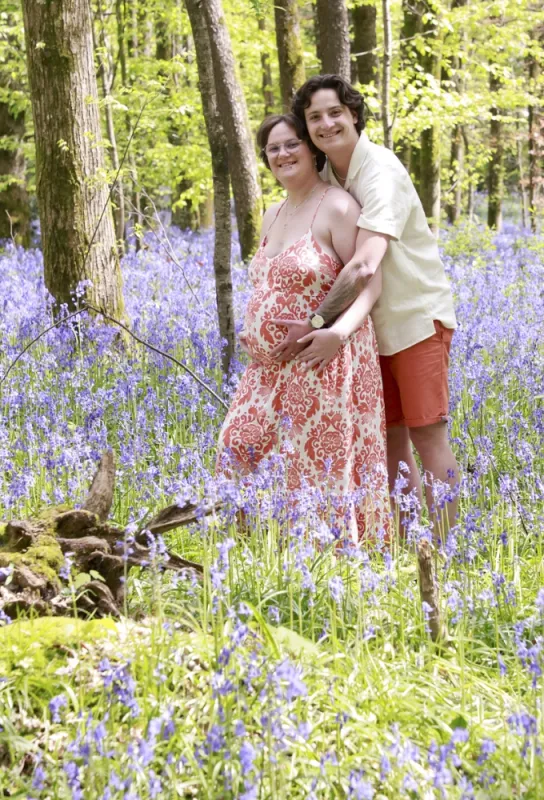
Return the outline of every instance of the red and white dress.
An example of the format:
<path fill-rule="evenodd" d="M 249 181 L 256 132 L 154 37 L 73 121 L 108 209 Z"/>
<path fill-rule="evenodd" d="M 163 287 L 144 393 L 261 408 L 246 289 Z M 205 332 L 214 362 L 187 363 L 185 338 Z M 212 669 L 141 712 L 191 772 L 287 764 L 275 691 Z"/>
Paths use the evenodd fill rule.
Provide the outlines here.
<path fill-rule="evenodd" d="M 306 372 L 296 361 L 276 362 L 270 358 L 270 351 L 285 338 L 285 328 L 270 321 L 279 318 L 304 320 L 319 307 L 342 269 L 342 263 L 324 251 L 312 234 L 317 208 L 310 229 L 296 242 L 274 257 L 265 256 L 266 235 L 249 267 L 249 276 L 254 288 L 246 313 L 244 331 L 251 359 L 238 387 L 220 433 L 218 445 L 217 471 L 226 475 L 251 473 L 262 459 L 276 452 L 283 452 L 287 463 L 287 489 L 298 490 L 305 480 L 309 485 L 325 487 L 339 499 L 355 495 L 351 528 L 357 528 L 359 537 L 374 537 L 380 529 L 388 530 L 389 506 L 386 461 L 384 405 L 377 346 L 370 316 L 346 342 L 319 377 L 314 368 Z"/>

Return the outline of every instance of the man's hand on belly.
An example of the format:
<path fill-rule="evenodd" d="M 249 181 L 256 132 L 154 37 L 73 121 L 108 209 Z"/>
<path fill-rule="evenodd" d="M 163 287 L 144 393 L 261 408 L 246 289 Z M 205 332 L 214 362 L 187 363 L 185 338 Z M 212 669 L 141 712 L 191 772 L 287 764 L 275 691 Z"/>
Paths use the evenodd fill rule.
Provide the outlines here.
<path fill-rule="evenodd" d="M 291 359 L 303 350 L 306 344 L 299 344 L 298 340 L 305 336 L 313 330 L 311 326 L 308 322 L 299 320 L 274 319 L 270 321 L 287 329 L 287 334 L 284 340 L 270 351 L 270 356 L 277 361 L 286 361 Z"/>

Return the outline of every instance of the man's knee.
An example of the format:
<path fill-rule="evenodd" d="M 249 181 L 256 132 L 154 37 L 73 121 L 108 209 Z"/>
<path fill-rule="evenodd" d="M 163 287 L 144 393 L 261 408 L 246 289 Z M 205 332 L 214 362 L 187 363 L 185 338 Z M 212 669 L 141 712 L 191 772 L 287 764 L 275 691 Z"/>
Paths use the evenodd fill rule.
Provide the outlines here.
<path fill-rule="evenodd" d="M 440 450 L 444 447 L 449 447 L 447 425 L 442 422 L 429 425 L 409 429 L 409 436 L 417 451 L 421 454 L 430 450 Z"/>

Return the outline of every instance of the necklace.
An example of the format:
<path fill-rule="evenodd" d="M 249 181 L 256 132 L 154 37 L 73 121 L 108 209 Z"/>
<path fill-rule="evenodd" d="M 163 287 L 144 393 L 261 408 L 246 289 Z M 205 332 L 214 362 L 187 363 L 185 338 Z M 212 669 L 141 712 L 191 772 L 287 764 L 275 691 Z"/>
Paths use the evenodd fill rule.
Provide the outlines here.
<path fill-rule="evenodd" d="M 338 182 L 344 183 L 347 179 L 348 176 L 343 176 L 338 173 L 331 161 L 331 166 L 334 174 Z"/>
<path fill-rule="evenodd" d="M 283 225 L 282 235 L 282 239 L 285 240 L 285 235 L 287 226 L 296 214 L 299 209 L 307 202 L 314 193 L 322 181 L 318 181 L 315 185 L 310 191 L 304 198 L 304 199 L 294 206 L 292 211 L 288 211 L 289 202 L 288 198 L 285 205 L 285 217 Z"/>

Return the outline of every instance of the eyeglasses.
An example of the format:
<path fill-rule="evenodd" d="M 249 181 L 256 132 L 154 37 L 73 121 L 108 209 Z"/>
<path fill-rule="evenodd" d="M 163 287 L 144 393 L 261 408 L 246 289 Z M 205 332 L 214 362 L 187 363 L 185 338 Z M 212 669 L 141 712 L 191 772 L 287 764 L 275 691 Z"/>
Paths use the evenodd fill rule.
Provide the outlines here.
<path fill-rule="evenodd" d="M 273 144 L 267 145 L 261 150 L 266 154 L 268 158 L 276 158 L 280 153 L 283 147 L 288 154 L 292 154 L 297 151 L 302 143 L 302 140 L 297 139 L 293 139 L 280 144 Z"/>

